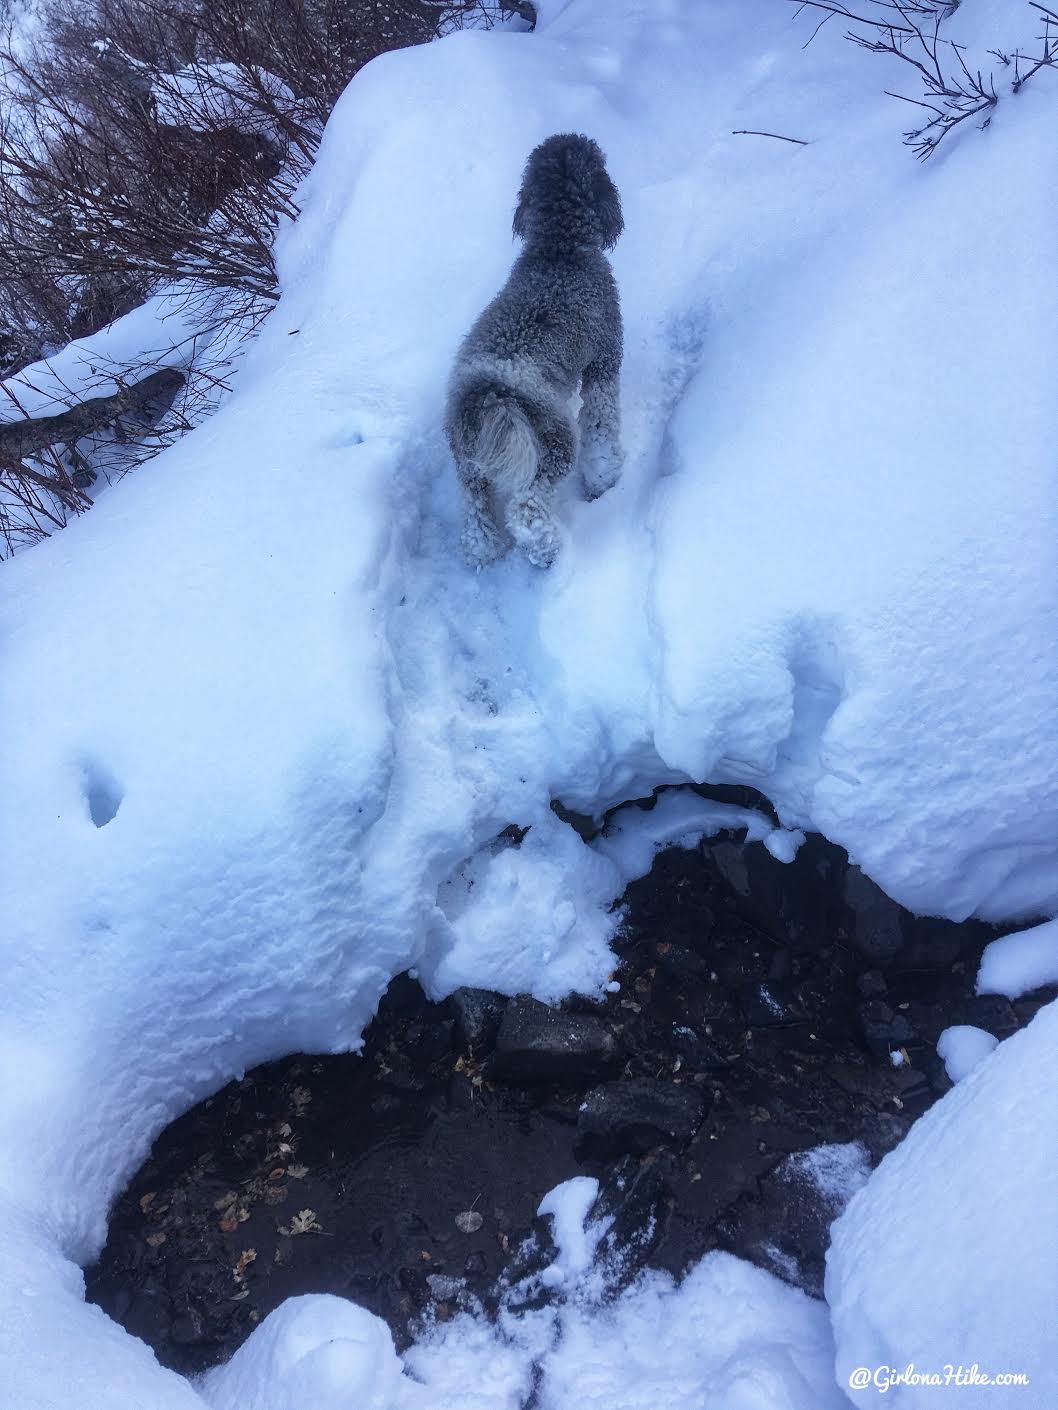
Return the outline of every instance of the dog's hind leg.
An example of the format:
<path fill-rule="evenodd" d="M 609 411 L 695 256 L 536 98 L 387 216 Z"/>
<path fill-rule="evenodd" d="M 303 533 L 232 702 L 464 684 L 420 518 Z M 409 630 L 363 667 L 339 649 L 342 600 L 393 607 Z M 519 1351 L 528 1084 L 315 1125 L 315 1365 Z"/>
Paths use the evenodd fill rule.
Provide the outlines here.
<path fill-rule="evenodd" d="M 533 415 L 533 426 L 541 451 L 540 469 L 527 491 L 512 497 L 507 509 L 506 520 L 510 533 L 534 566 L 545 568 L 550 567 L 558 553 L 560 538 L 552 508 L 554 487 L 571 469 L 576 450 L 576 441 L 571 424 L 564 419 L 538 410 Z"/>
<path fill-rule="evenodd" d="M 596 499 L 616 484 L 620 476 L 623 460 L 620 438 L 619 374 L 621 359 L 605 353 L 587 366 L 582 375 L 582 402 L 579 416 L 580 444 L 578 463 L 586 495 L 590 499 Z"/>
<path fill-rule="evenodd" d="M 559 536 L 552 512 L 553 487 L 541 476 L 528 491 L 512 499 L 507 509 L 506 522 L 511 535 L 533 565 L 540 568 L 549 568 L 554 561 L 559 547 Z"/>
<path fill-rule="evenodd" d="M 464 506 L 464 522 L 461 537 L 461 544 L 464 557 L 469 566 L 479 569 L 503 555 L 508 546 L 493 517 L 488 486 L 484 478 L 472 471 L 464 471 L 461 466 L 460 477 Z"/>

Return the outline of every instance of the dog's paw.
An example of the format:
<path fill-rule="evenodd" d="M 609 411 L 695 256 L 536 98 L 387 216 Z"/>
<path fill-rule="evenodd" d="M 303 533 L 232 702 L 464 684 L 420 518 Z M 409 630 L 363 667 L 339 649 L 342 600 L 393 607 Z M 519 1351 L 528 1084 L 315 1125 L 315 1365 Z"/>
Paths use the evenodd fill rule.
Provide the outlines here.
<path fill-rule="evenodd" d="M 578 466 L 585 497 L 589 501 L 595 500 L 617 484 L 621 475 L 623 460 L 622 454 L 602 445 L 595 444 L 583 446 Z"/>
<path fill-rule="evenodd" d="M 532 541 L 523 545 L 526 556 L 531 564 L 536 567 L 545 570 L 551 567 L 558 555 L 559 547 L 559 539 L 555 530 L 542 534 Z"/>
<path fill-rule="evenodd" d="M 506 551 L 508 544 L 492 526 L 477 518 L 471 518 L 465 523 L 461 536 L 461 545 L 464 558 L 469 567 L 479 570 L 501 557 Z"/>
<path fill-rule="evenodd" d="M 513 502 L 508 511 L 507 526 L 514 540 L 535 567 L 550 568 L 558 553 L 560 541 L 558 531 L 550 510 L 549 497 L 531 491 L 527 496 Z"/>

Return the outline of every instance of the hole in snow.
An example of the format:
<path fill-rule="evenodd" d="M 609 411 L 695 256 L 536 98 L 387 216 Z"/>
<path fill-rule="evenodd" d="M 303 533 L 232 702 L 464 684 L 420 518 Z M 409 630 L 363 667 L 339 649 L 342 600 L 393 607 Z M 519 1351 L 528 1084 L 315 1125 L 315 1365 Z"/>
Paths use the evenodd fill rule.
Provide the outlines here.
<path fill-rule="evenodd" d="M 104 769 L 93 763 L 87 763 L 82 766 L 84 775 L 84 793 L 91 821 L 98 828 L 104 827 L 114 819 L 123 800 L 124 792 L 115 779 Z"/>

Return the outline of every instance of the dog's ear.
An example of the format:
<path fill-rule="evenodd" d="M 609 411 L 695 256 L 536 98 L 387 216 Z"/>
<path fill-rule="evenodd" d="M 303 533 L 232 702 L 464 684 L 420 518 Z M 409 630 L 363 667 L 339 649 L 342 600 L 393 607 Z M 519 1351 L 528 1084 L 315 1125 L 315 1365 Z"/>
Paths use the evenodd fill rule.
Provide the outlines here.
<path fill-rule="evenodd" d="M 527 197 L 528 177 L 523 182 L 519 194 L 518 203 L 513 218 L 512 224 L 513 236 L 524 239 L 528 238 L 527 221 L 529 210 L 529 202 Z"/>
<path fill-rule="evenodd" d="M 600 167 L 594 178 L 594 203 L 604 249 L 613 250 L 623 230 L 624 225 L 619 194 L 615 185 L 604 167 Z"/>

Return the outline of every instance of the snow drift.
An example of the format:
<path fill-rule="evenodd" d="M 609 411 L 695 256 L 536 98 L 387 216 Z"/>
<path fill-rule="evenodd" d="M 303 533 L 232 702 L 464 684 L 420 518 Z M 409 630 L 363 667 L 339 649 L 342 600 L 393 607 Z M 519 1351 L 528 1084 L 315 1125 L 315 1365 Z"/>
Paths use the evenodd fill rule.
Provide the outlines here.
<path fill-rule="evenodd" d="M 579 0 L 550 7 L 537 34 L 469 33 L 373 61 L 340 101 L 280 252 L 284 295 L 219 415 L 112 492 L 85 519 L 4 567 L 0 836 L 6 987 L 1 1035 L 0 1356 L 18 1410 L 201 1407 L 199 1396 L 81 1298 L 77 1267 L 101 1246 L 108 1203 L 171 1117 L 248 1066 L 292 1050 L 353 1048 L 390 976 L 413 965 L 436 994 L 465 981 L 553 996 L 606 982 L 613 901 L 629 873 L 604 847 L 590 847 L 549 811 L 552 798 L 594 816 L 661 783 L 750 781 L 773 799 L 785 828 L 823 830 L 892 895 L 917 911 L 1017 919 L 1058 906 L 1056 382 L 1058 293 L 1043 232 L 1054 229 L 1052 94 L 1040 82 L 999 108 L 988 131 L 960 134 L 925 168 L 908 159 L 878 63 L 826 29 L 814 43 L 771 1 Z M 525 155 L 546 134 L 586 130 L 605 148 L 628 224 L 614 259 L 626 321 L 624 481 L 596 504 L 563 503 L 564 553 L 548 575 L 512 557 L 476 577 L 459 562 L 457 488 L 439 431 L 444 379 L 461 335 L 507 274 L 511 204 Z M 967 5 L 952 21 L 979 50 L 1015 41 L 1006 4 Z M 732 134 L 749 127 L 791 133 L 809 146 Z M 496 840 L 510 823 L 530 830 L 518 854 Z M 521 924 L 491 925 L 501 910 L 525 905 Z"/>

